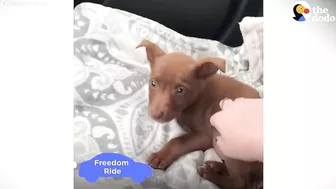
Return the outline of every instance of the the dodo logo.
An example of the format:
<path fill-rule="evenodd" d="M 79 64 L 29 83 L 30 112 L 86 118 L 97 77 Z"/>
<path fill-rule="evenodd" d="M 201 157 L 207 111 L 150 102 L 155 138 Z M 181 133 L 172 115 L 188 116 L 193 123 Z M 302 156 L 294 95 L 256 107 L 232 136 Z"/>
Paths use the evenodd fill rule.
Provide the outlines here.
<path fill-rule="evenodd" d="M 311 7 L 310 6 L 307 2 L 303 1 L 299 1 L 294 4 L 293 9 L 294 16 L 293 18 L 295 21 L 302 22 L 310 20 L 311 21 L 325 22 L 334 21 L 336 20 L 336 17 L 332 15 L 330 15 L 328 8 L 324 8 L 319 6 L 315 6 Z"/>
<path fill-rule="evenodd" d="M 308 3 L 304 2 L 298 2 L 294 5 L 293 9 L 294 15 L 293 19 L 299 22 L 302 22 L 307 20 L 307 19 L 310 15 L 311 9 Z"/>

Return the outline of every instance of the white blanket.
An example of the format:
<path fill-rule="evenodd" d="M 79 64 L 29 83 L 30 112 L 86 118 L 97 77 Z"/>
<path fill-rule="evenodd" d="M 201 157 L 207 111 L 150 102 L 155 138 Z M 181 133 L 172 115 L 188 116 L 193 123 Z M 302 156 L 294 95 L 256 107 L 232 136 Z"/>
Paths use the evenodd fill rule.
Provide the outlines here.
<path fill-rule="evenodd" d="M 227 69 L 227 74 L 256 88 L 262 93 L 262 51 L 261 46 L 262 20 L 258 18 L 247 18 L 240 24 L 244 37 L 245 43 L 242 47 L 231 48 L 216 41 L 187 37 L 180 34 L 154 21 L 123 11 L 89 3 L 84 3 L 76 7 L 74 17 L 74 46 L 75 84 L 74 97 L 75 104 L 74 111 L 74 160 L 78 163 L 89 159 L 102 152 L 116 152 L 124 154 L 138 161 L 145 162 L 150 153 L 157 151 L 170 139 L 183 134 L 182 129 L 173 121 L 167 124 L 161 125 L 152 121 L 147 114 L 147 103 L 149 66 L 144 49 L 134 49 L 143 39 L 147 39 L 157 44 L 167 52 L 180 51 L 197 58 L 205 56 L 216 56 L 225 58 L 228 62 Z M 204 153 L 200 151 L 193 152 L 182 157 L 170 166 L 166 171 L 155 170 L 153 177 L 140 184 L 133 183 L 128 179 L 101 179 L 95 184 L 94 188 L 127 188 L 132 189 L 153 188 L 162 189 L 166 188 L 187 189 L 216 189 L 215 185 L 199 177 L 196 167 L 207 160 L 220 160 L 216 153 L 211 149 Z M 79 178 L 75 169 L 75 188 L 92 188 L 92 185 Z"/>

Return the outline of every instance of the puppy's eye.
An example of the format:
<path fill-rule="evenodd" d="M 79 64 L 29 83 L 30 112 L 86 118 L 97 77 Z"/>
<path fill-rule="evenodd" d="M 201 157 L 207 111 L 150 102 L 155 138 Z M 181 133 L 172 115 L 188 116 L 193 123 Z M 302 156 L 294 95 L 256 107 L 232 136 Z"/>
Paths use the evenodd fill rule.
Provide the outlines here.
<path fill-rule="evenodd" d="M 153 87 L 157 86 L 156 85 L 155 81 L 151 81 L 151 86 Z"/>
<path fill-rule="evenodd" d="M 181 95 L 185 94 L 187 92 L 186 88 L 182 87 L 177 87 L 175 90 L 176 94 Z"/>

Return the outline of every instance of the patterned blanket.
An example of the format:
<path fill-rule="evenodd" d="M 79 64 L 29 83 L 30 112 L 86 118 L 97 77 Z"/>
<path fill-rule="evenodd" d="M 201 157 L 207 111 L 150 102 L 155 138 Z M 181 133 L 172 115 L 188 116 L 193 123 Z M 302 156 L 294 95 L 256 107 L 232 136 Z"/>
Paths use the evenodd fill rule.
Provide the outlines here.
<path fill-rule="evenodd" d="M 249 62 L 248 47 L 244 46 L 232 48 L 215 41 L 184 36 L 156 22 L 127 12 L 90 3 L 82 3 L 75 8 L 74 15 L 74 58 L 73 62 L 75 67 L 74 82 L 74 160 L 77 164 L 89 159 L 102 152 L 115 152 L 124 154 L 139 162 L 145 162 L 150 153 L 158 150 L 170 139 L 183 134 L 182 129 L 173 121 L 166 124 L 160 124 L 151 120 L 147 113 L 147 103 L 149 67 L 144 49 L 134 49 L 143 39 L 147 39 L 157 44 L 167 52 L 180 51 L 197 58 L 205 56 L 216 56 L 225 58 L 228 62 L 226 74 L 253 86 L 262 92 L 262 74 L 254 74 L 249 68 Z M 140 184 L 135 184 L 129 178 L 119 179 L 100 179 L 96 184 L 91 184 L 78 177 L 78 167 L 74 170 L 75 182 L 75 188 L 81 189 L 90 188 L 136 189 L 151 188 L 163 189 L 167 188 L 186 189 L 217 189 L 215 185 L 199 177 L 195 168 L 206 160 L 220 160 L 215 151 L 211 149 L 205 152 L 197 151 L 183 156 L 169 167 L 166 171 L 154 170 L 153 177 Z"/>

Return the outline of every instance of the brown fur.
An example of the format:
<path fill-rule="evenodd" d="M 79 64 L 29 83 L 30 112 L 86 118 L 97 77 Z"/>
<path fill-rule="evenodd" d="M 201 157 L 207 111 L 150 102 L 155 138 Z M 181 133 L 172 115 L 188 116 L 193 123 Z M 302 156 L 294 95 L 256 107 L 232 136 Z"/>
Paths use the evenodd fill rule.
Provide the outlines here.
<path fill-rule="evenodd" d="M 137 47 L 145 47 L 150 64 L 151 72 L 149 83 L 149 114 L 155 120 L 162 123 L 176 119 L 181 126 L 187 131 L 187 134 L 170 140 L 161 150 L 150 155 L 148 162 L 153 168 L 164 169 L 181 156 L 194 151 L 200 150 L 204 151 L 212 147 L 213 142 L 212 139 L 213 133 L 217 131 L 210 124 L 210 117 L 215 113 L 220 111 L 219 103 L 223 98 L 235 99 L 240 97 L 251 98 L 260 98 L 258 92 L 251 87 L 229 77 L 221 75 L 215 74 L 220 68 L 224 72 L 225 64 L 225 60 L 213 57 L 203 58 L 196 61 L 190 56 L 180 53 L 164 53 L 160 48 L 150 41 L 144 40 Z M 244 162 L 228 158 L 224 160 L 228 174 L 220 178 L 210 177 L 209 180 L 224 188 L 233 189 L 240 189 L 245 188 L 251 184 L 251 174 L 262 171 L 262 164 Z"/>

